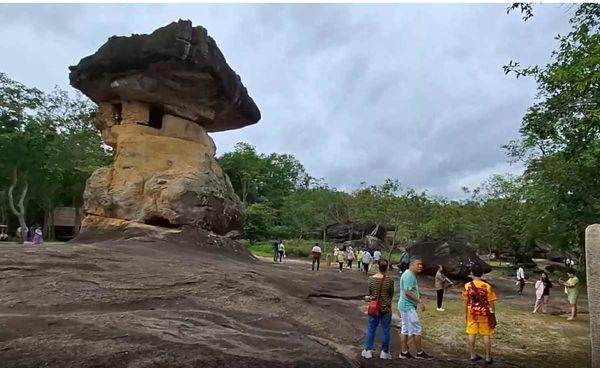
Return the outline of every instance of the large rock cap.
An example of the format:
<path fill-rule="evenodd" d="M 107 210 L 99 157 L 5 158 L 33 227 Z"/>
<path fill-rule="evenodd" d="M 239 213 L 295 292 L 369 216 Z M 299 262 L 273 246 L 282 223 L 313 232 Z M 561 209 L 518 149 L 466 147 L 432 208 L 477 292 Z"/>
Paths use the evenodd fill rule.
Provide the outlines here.
<path fill-rule="evenodd" d="M 214 132 L 240 128 L 260 121 L 260 111 L 248 93 L 239 76 L 230 68 L 215 42 L 202 26 L 193 27 L 190 20 L 179 20 L 157 30 L 150 34 L 134 35 L 127 37 L 112 36 L 95 54 L 85 57 L 75 66 L 70 67 L 70 83 L 97 103 L 104 102 L 133 100 L 156 105 L 166 113 L 193 121 L 205 127 L 208 132 Z"/>

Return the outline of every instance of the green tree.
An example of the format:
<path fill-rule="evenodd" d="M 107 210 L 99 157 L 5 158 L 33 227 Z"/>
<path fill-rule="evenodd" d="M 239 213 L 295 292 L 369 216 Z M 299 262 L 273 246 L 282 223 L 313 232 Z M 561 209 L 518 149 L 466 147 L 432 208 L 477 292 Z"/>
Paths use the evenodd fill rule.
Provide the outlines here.
<path fill-rule="evenodd" d="M 600 124 L 600 4 L 580 4 L 570 22 L 572 29 L 567 35 L 558 36 L 559 46 L 553 53 L 547 65 L 522 68 L 519 63 L 511 61 L 504 69 L 506 73 L 513 73 L 518 77 L 533 77 L 538 85 L 538 100 L 528 110 L 520 127 L 521 139 L 509 143 L 507 147 L 512 158 L 524 161 L 527 167 L 524 177 L 527 199 L 536 210 L 545 215 L 540 219 L 545 223 L 546 237 L 558 241 L 560 247 L 578 246 L 581 250 L 584 246 L 584 231 L 586 226 L 596 221 L 600 210 Z"/>

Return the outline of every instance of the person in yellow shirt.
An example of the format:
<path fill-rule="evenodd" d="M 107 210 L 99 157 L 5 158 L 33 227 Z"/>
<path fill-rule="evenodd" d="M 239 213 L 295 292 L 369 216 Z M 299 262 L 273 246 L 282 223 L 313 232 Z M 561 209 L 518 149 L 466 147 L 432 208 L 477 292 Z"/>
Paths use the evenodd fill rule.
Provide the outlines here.
<path fill-rule="evenodd" d="M 337 261 L 339 265 L 339 272 L 342 272 L 344 264 L 346 260 L 345 253 L 346 255 L 345 251 L 338 251 L 337 256 Z"/>
<path fill-rule="evenodd" d="M 472 281 L 466 283 L 463 292 L 463 297 L 465 302 L 466 324 L 466 332 L 468 336 L 468 346 L 471 362 L 483 359 L 475 353 L 475 341 L 477 335 L 482 336 L 485 348 L 485 363 L 490 364 L 493 362 L 491 354 L 491 337 L 494 331 L 496 321 L 494 311 L 494 302 L 497 298 L 492 286 L 481 279 L 483 272 L 482 268 L 478 265 L 471 265 Z"/>

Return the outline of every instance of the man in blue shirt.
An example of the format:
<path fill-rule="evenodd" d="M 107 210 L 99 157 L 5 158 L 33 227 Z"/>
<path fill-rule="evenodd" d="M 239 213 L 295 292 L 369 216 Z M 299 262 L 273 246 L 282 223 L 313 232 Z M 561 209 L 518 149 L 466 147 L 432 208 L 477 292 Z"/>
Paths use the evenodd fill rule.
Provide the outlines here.
<path fill-rule="evenodd" d="M 421 305 L 421 311 L 425 311 L 425 306 L 422 302 L 420 296 L 416 275 L 423 270 L 423 265 L 421 259 L 417 257 L 411 257 L 408 270 L 402 273 L 400 280 L 400 297 L 398 303 L 398 307 L 401 317 L 401 330 L 400 334 L 401 348 L 401 353 L 399 357 L 402 359 L 408 359 L 413 358 L 408 349 L 408 338 L 413 337 L 415 347 L 417 351 L 416 359 L 430 359 L 431 357 L 422 350 L 421 327 L 419 317 L 417 313 L 417 305 Z"/>

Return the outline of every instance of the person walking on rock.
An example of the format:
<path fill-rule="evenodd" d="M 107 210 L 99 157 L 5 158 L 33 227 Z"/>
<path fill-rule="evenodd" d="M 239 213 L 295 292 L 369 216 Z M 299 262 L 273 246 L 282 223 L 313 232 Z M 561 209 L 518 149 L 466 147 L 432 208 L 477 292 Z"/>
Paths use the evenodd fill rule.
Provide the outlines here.
<path fill-rule="evenodd" d="M 575 272 L 572 268 L 567 271 L 568 280 L 564 281 L 559 279 L 559 283 L 564 286 L 566 291 L 571 314 L 567 320 L 570 321 L 574 320 L 577 316 L 577 302 L 579 291 L 578 289 L 579 285 L 579 280 L 575 274 Z"/>
<path fill-rule="evenodd" d="M 453 282 L 446 277 L 443 272 L 443 266 L 439 264 L 437 272 L 435 276 L 434 285 L 436 290 L 437 298 L 437 312 L 443 312 L 444 310 L 442 307 L 444 292 L 445 288 L 449 286 L 454 285 Z"/>
<path fill-rule="evenodd" d="M 339 267 L 339 272 L 342 272 L 346 259 L 345 251 L 343 251 L 339 250 L 337 256 L 337 260 Z"/>
<path fill-rule="evenodd" d="M 552 288 L 552 283 L 545 272 L 543 272 L 539 280 L 535 283 L 536 295 L 536 300 L 533 312 L 531 312 L 535 314 L 541 307 L 542 313 L 546 313 L 546 308 L 549 296 L 549 289 Z"/>
<path fill-rule="evenodd" d="M 272 246 L 274 254 L 274 259 L 273 257 L 274 262 L 277 262 L 279 255 L 279 248 L 280 240 L 275 240 L 272 242 Z"/>
<path fill-rule="evenodd" d="M 421 305 L 421 311 L 425 311 L 425 306 L 421 300 L 416 275 L 423 271 L 423 265 L 421 259 L 417 257 L 413 257 L 410 261 L 408 270 L 403 273 L 400 278 L 400 297 L 398 303 L 398 307 L 401 318 L 401 329 L 400 336 L 401 350 L 400 359 L 409 359 L 413 358 L 409 351 L 408 342 L 409 336 L 413 338 L 414 344 L 417 352 L 416 359 L 430 359 L 431 357 L 422 350 L 421 327 L 419 317 L 417 313 L 417 306 Z"/>
<path fill-rule="evenodd" d="M 372 258 L 370 252 L 367 250 L 365 250 L 362 256 L 361 261 L 363 268 L 366 274 L 368 275 L 369 267 L 370 263 Z"/>
<path fill-rule="evenodd" d="M 392 316 L 391 306 L 394 293 L 394 283 L 393 278 L 387 277 L 386 273 L 388 268 L 388 264 L 387 260 L 381 260 L 378 266 L 378 273 L 369 278 L 368 290 L 369 294 L 368 298 L 370 301 L 377 300 L 378 308 L 371 311 L 368 317 L 368 325 L 364 348 L 361 354 L 366 360 L 372 358 L 372 352 L 374 345 L 374 341 L 378 325 L 381 324 L 382 334 L 382 346 L 380 354 L 380 359 L 392 359 L 389 347 Z"/>
<path fill-rule="evenodd" d="M 282 241 L 280 241 L 278 247 L 279 262 L 282 263 L 282 259 L 284 258 L 285 254 L 285 247 Z"/>
<path fill-rule="evenodd" d="M 381 251 L 377 250 L 375 250 L 373 254 L 373 259 L 375 264 L 376 264 L 380 261 L 381 257 Z"/>
<path fill-rule="evenodd" d="M 312 271 L 315 271 L 315 264 L 317 265 L 316 270 L 319 271 L 320 263 L 320 259 L 322 251 L 317 242 L 313 247 L 311 251 L 312 255 Z"/>
<path fill-rule="evenodd" d="M 364 253 L 364 251 L 363 250 L 359 250 L 358 254 L 356 260 L 357 258 L 357 263 L 359 271 L 361 271 L 363 269 L 362 264 L 362 257 Z"/>
<path fill-rule="evenodd" d="M 521 265 L 519 265 L 516 276 L 519 287 L 518 294 L 522 294 L 525 283 L 525 276 L 523 268 Z"/>
<path fill-rule="evenodd" d="M 496 299 L 496 295 L 491 285 L 482 280 L 483 271 L 480 265 L 475 264 L 471 266 L 472 281 L 465 284 L 463 295 L 466 307 L 466 332 L 468 336 L 468 347 L 471 361 L 477 361 L 483 359 L 475 353 L 475 341 L 477 335 L 482 336 L 485 349 L 485 360 L 486 364 L 492 364 L 491 347 L 491 339 L 496 323 L 494 311 L 494 302 Z"/>
<path fill-rule="evenodd" d="M 352 264 L 355 256 L 354 255 L 354 251 L 353 253 L 352 247 L 349 246 L 346 250 L 346 255 L 345 255 L 347 263 L 347 267 L 350 269 L 352 269 Z"/>

